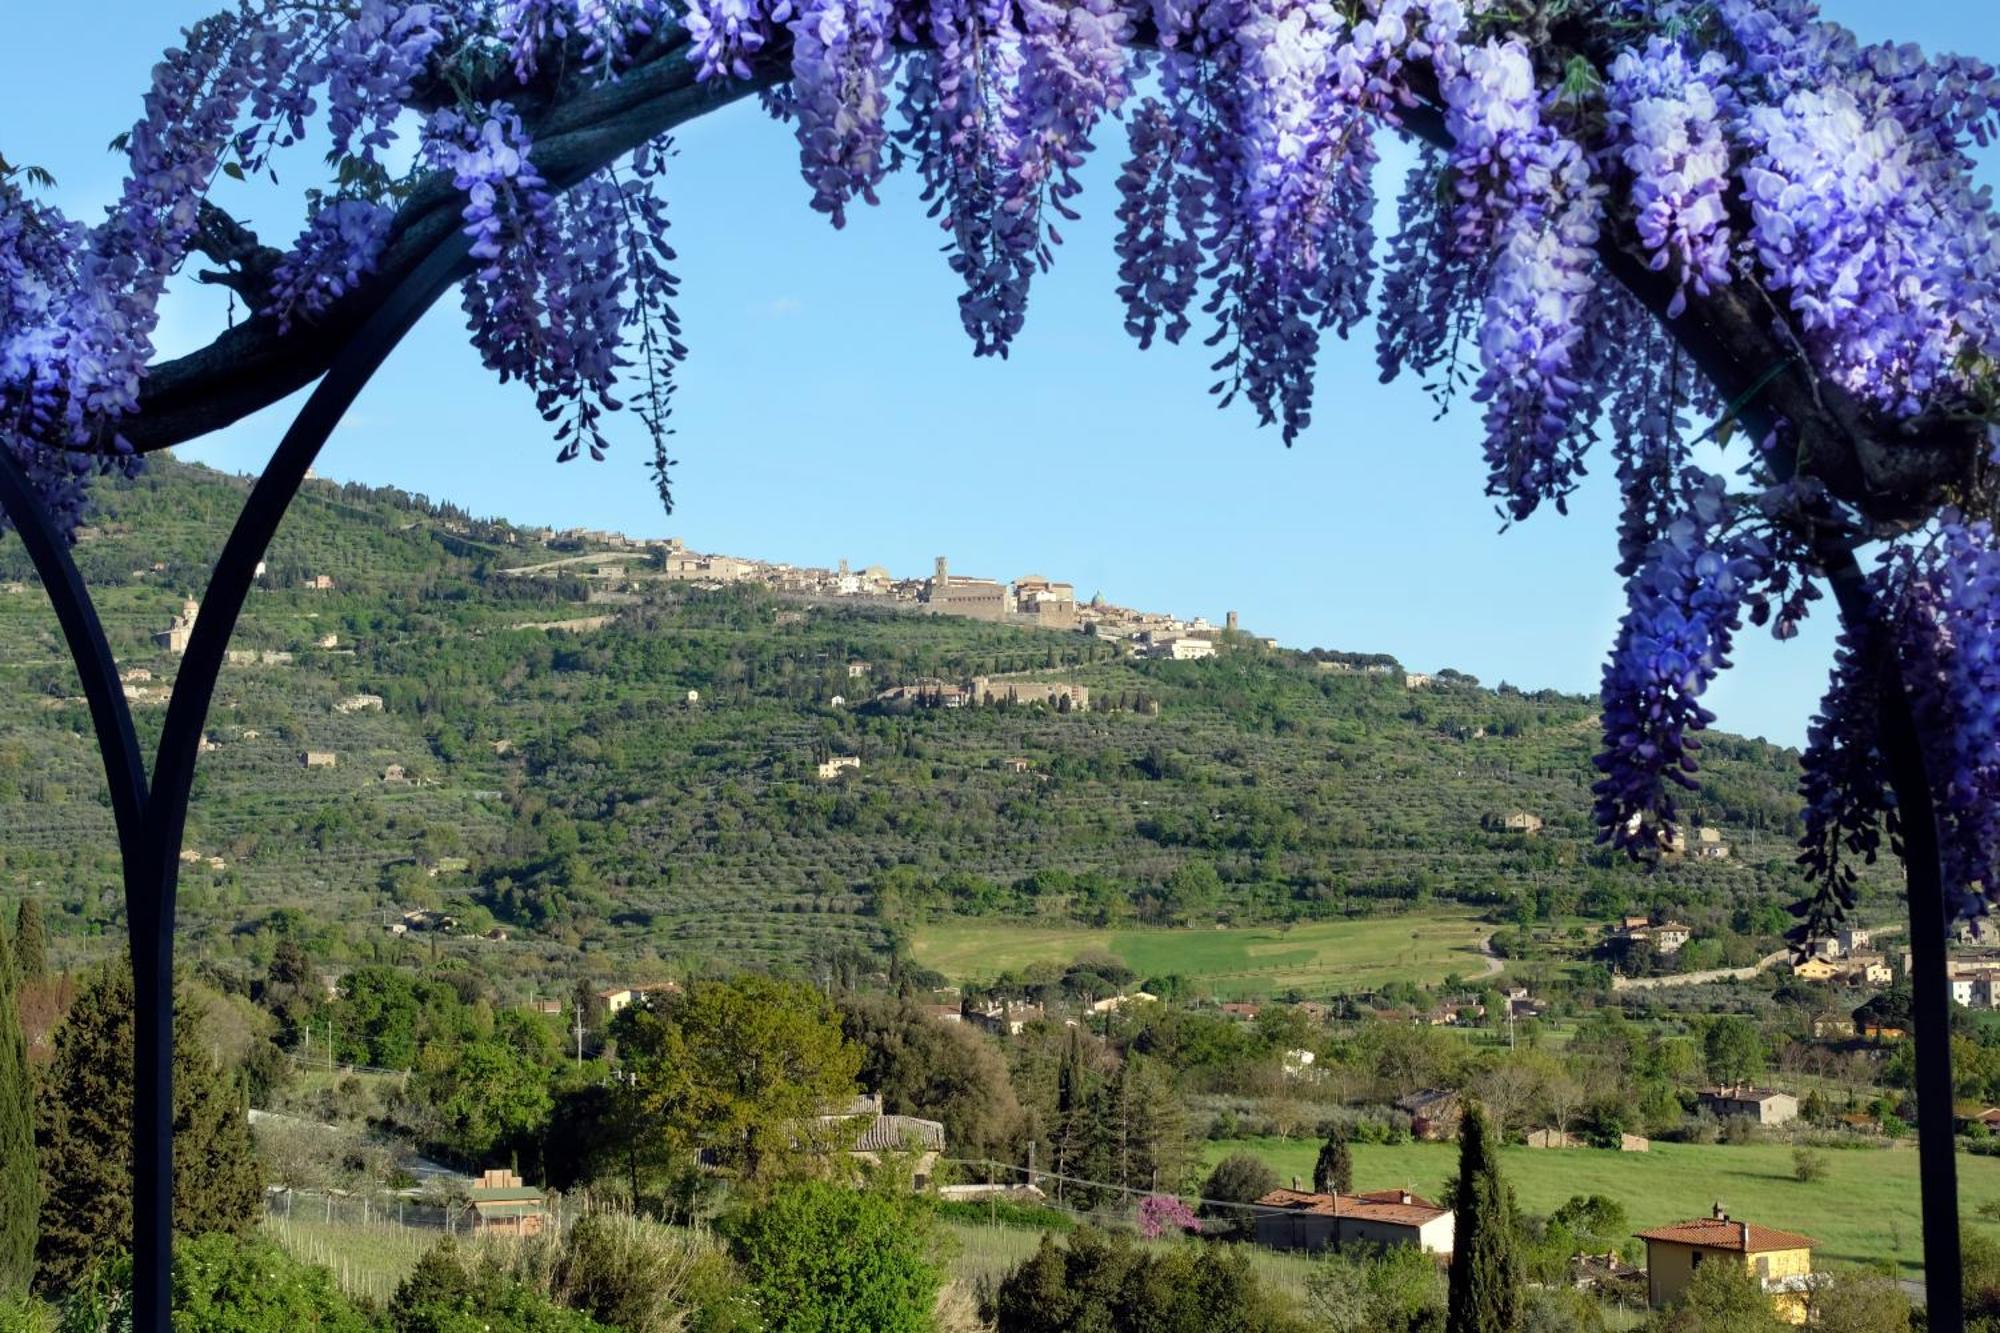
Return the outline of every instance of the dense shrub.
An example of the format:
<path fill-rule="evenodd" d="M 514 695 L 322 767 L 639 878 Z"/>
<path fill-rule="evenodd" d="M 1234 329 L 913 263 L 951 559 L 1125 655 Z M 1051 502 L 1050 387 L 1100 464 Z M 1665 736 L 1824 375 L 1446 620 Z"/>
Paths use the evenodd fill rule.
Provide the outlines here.
<path fill-rule="evenodd" d="M 337 1289 L 328 1269 L 295 1260 L 269 1241 L 217 1233 L 196 1238 L 177 1246 L 173 1273 L 175 1325 L 212 1333 L 366 1333 L 374 1327 L 374 1321 L 357 1310 Z"/>
<path fill-rule="evenodd" d="M 1209 1330 L 1215 1333 L 1292 1333 L 1298 1326 L 1259 1285 L 1241 1248 L 1190 1242 L 1161 1250 L 1141 1248 L 1129 1235 L 1084 1227 L 1061 1244 L 1045 1235 L 1038 1252 L 1003 1279 L 995 1295 L 993 1315 L 999 1333 L 1149 1333 L 1153 1330 Z"/>
<path fill-rule="evenodd" d="M 946 1237 L 925 1204 L 913 1198 L 813 1181 L 782 1184 L 764 1201 L 728 1218 L 726 1230 L 769 1333 L 929 1333 L 932 1312 L 944 1275 Z"/>
<path fill-rule="evenodd" d="M 1202 1186 L 1202 1215 L 1220 1221 L 1239 1235 L 1254 1230 L 1254 1214 L 1250 1209 L 1228 1205 L 1250 1204 L 1279 1186 L 1279 1180 L 1275 1172 L 1262 1158 L 1250 1153 L 1236 1152 L 1222 1159 L 1211 1172 Z"/>
<path fill-rule="evenodd" d="M 742 1283 L 733 1263 L 711 1243 L 628 1217 L 596 1214 L 579 1218 L 567 1236 L 557 1281 L 565 1304 L 625 1333 L 676 1333 L 691 1327 L 710 1333 L 752 1325 L 748 1305 L 740 1299 Z"/>
<path fill-rule="evenodd" d="M 493 1333 L 504 1328 L 509 1333 L 606 1333 L 606 1327 L 584 1313 L 563 1308 L 540 1290 L 508 1273 L 494 1256 L 471 1257 L 448 1238 L 427 1252 L 394 1294 L 389 1307 L 390 1327 L 397 1333 Z"/>

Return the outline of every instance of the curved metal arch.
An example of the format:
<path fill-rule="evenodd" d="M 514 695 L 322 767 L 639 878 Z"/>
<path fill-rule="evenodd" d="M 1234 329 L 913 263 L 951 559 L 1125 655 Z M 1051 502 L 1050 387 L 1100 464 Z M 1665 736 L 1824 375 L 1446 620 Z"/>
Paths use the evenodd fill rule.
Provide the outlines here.
<path fill-rule="evenodd" d="M 173 939 L 179 856 L 200 742 L 227 647 L 262 558 L 307 471 L 347 409 L 405 335 L 457 279 L 471 242 L 455 228 L 383 300 L 339 353 L 285 434 L 246 502 L 216 563 L 173 690 L 149 785 L 115 662 L 89 593 L 63 538 L 38 500 L 11 449 L 0 447 L 0 504 L 21 535 L 49 595 L 88 699 L 111 794 L 124 871 L 128 940 L 135 985 L 133 1072 L 133 1312 L 135 1333 L 169 1333 L 171 1320 L 172 1170 Z"/>
<path fill-rule="evenodd" d="M 168 1333 L 171 1200 L 172 925 L 179 852 L 199 742 L 219 669 L 260 558 L 317 452 L 348 406 L 416 320 L 461 276 L 467 241 L 454 227 L 344 342 L 260 478 L 218 561 L 179 679 L 195 688 L 176 690 L 156 757 L 154 789 L 149 797 L 113 665 L 109 700 L 99 708 L 110 656 L 81 580 L 66 556 L 35 556 L 84 679 L 115 804 L 144 811 L 143 822 L 119 819 L 135 977 L 139 982 L 135 1138 L 135 1328 L 141 1333 Z M 1963 1328 L 1950 1093 L 1949 1001 L 1944 979 L 1944 908 L 1934 812 L 1906 839 L 1904 856 L 1917 967 L 1919 1119 L 1926 1268 L 1932 1329 L 1957 1333 Z M 549 178 L 560 190 L 582 178 L 594 161 L 606 161 L 665 130 L 757 89 L 755 82 L 721 93 L 711 86 L 684 86 L 671 72 L 659 87 L 634 83 L 607 95 L 608 123 L 574 128 Z M 1882 742 L 1905 818 L 1935 809 L 1906 690 L 1886 700 Z M 1690 318 L 1666 322 L 1669 332 L 1717 383 L 1739 387 L 1758 368 L 1729 357 L 1716 328 Z M 1615 278 L 1655 314 L 1663 314 L 1666 288 L 1631 257 L 1605 243 L 1599 252 Z M 1841 561 L 1829 560 L 1825 569 L 1849 624 L 1874 625 L 1876 609 L 1856 566 L 1851 580 Z M 0 501 L 35 517 L 15 523 L 26 539 L 31 526 L 55 533 L 24 483 L 18 495 L 4 483 L 20 471 L 0 448 Z M 1407 110 L 1400 127 L 1432 143 L 1448 142 L 1433 107 Z"/>
<path fill-rule="evenodd" d="M 108 781 L 113 814 L 122 853 L 129 858 L 138 846 L 148 795 L 146 773 L 114 657 L 86 585 L 70 554 L 69 545 L 37 498 L 12 449 L 0 441 L 0 506 L 22 539 L 49 598 L 81 680 Z"/>

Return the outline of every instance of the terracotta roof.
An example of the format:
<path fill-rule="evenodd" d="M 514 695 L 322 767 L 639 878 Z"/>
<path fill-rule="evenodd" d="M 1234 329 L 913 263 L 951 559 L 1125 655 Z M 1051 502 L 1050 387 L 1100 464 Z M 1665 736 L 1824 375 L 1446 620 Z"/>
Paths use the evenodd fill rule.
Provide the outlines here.
<path fill-rule="evenodd" d="M 1729 1219 L 1700 1218 L 1634 1234 L 1641 1240 L 1669 1242 L 1703 1248 L 1749 1253 L 1777 1250 L 1814 1248 L 1816 1241 L 1802 1235 Z"/>
<path fill-rule="evenodd" d="M 1362 1193 L 1348 1197 L 1370 1203 L 1403 1204 L 1406 1198 L 1409 1204 L 1440 1212 L 1449 1211 L 1440 1204 L 1404 1190 L 1382 1190 Z"/>
<path fill-rule="evenodd" d="M 1456 1106 L 1461 1096 L 1456 1092 L 1448 1090 L 1427 1089 L 1413 1093 L 1398 1100 L 1395 1104 L 1397 1108 L 1413 1114 L 1420 1114 L 1439 1107 Z"/>
<path fill-rule="evenodd" d="M 915 1149 L 941 1151 L 944 1147 L 944 1128 L 939 1121 L 902 1115 L 880 1115 L 863 1131 L 855 1145 L 856 1151 L 901 1151 Z"/>
<path fill-rule="evenodd" d="M 1350 1218 L 1415 1227 L 1419 1227 L 1451 1211 L 1418 1196 L 1399 1190 L 1376 1191 L 1360 1195 L 1317 1194 L 1281 1188 L 1259 1197 L 1257 1206 L 1302 1214 Z"/>

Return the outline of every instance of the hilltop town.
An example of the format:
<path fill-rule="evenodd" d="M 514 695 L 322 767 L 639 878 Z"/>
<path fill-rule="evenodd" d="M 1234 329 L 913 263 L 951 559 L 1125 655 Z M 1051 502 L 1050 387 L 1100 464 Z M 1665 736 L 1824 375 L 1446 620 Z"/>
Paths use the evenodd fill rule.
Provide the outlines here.
<path fill-rule="evenodd" d="M 1074 632 L 1131 644 L 1138 654 L 1172 660 L 1192 660 L 1212 655 L 1224 635 L 1241 633 L 1235 611 L 1228 612 L 1220 628 L 1201 616 L 1185 617 L 1110 603 L 1100 595 L 1080 601 L 1073 583 L 1030 573 L 1008 581 L 951 572 L 948 557 L 939 555 L 928 578 L 904 577 L 872 564 L 856 570 L 846 558 L 831 567 L 805 566 L 688 549 L 680 539 L 637 539 L 605 530 L 538 528 L 515 533 L 512 539 L 571 554 L 505 571 L 519 577 L 564 568 L 580 577 L 616 584 L 662 578 L 709 590 L 754 585 L 784 596 L 817 599 L 844 599 L 1022 627 Z M 632 589 L 611 589 L 606 601 Z M 1274 638 L 1259 638 L 1266 647 L 1278 647 Z"/>

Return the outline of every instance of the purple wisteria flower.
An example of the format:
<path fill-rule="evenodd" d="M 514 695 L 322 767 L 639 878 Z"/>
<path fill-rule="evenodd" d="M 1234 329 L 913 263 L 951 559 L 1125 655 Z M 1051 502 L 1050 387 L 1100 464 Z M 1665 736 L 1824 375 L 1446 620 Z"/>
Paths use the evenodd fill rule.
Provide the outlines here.
<path fill-rule="evenodd" d="M 1608 119 L 1617 156 L 1631 175 L 1636 227 L 1656 269 L 1673 268 L 1679 283 L 1667 313 L 1671 319 L 1683 314 L 1689 289 L 1704 295 L 1730 281 L 1726 194 L 1731 154 L 1720 123 L 1735 94 L 1724 82 L 1731 69 L 1728 59 L 1713 51 L 1692 62 L 1680 46 L 1655 36 L 1644 48 L 1624 51 L 1612 62 L 1607 83 Z"/>
<path fill-rule="evenodd" d="M 1730 510 L 1720 479 L 1707 476 L 1688 485 L 1682 512 L 1659 536 L 1627 587 L 1628 609 L 1602 678 L 1604 749 L 1595 762 L 1603 775 L 1594 787 L 1600 837 L 1622 847 L 1645 851 L 1662 846 L 1678 823 L 1674 789 L 1693 790 L 1699 744 L 1695 736 L 1715 719 L 1700 701 L 1711 681 L 1729 665 L 1728 656 L 1746 604 L 1768 558 L 1768 551 L 1754 535 L 1722 533 Z"/>
<path fill-rule="evenodd" d="M 857 196 L 872 205 L 877 202 L 875 190 L 887 170 L 884 160 L 891 9 L 888 0 L 802 0 L 790 26 L 793 37 L 793 110 L 796 115 L 802 172 L 813 189 L 812 208 L 828 214 L 836 227 L 844 225 L 846 204 Z"/>
<path fill-rule="evenodd" d="M 281 332 L 288 329 L 296 316 L 316 317 L 374 269 L 389 236 L 394 214 L 387 206 L 366 200 L 346 199 L 329 202 L 315 213 L 303 236 L 273 272 L 270 298 L 263 312 L 277 316 Z"/>

